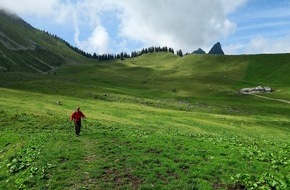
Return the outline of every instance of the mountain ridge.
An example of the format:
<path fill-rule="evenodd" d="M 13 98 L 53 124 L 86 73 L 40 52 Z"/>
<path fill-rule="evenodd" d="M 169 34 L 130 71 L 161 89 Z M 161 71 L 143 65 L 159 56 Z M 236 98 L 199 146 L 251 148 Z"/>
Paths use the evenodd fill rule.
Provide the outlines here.
<path fill-rule="evenodd" d="M 59 40 L 45 32 L 35 28 L 16 15 L 8 12 L 4 10 L 0 10 L 0 71 L 18 71 L 41 72 L 50 72 L 65 64 L 72 63 L 83 62 L 88 60 L 81 55 L 77 53 L 71 48 L 63 41 Z"/>

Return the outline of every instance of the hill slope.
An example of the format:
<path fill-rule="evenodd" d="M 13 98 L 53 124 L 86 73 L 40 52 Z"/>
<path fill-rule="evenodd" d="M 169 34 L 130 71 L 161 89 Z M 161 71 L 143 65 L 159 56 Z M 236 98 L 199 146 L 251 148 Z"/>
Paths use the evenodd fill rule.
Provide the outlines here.
<path fill-rule="evenodd" d="M 56 39 L 50 35 L 34 28 L 16 15 L 13 15 L 2 10 L 0 10 L 0 71 L 20 71 L 41 72 L 45 72 L 50 71 L 59 66 L 69 62 L 73 62 L 84 61 L 84 58 L 80 55 L 79 55 L 67 46 L 61 41 Z"/>
<path fill-rule="evenodd" d="M 290 132 L 289 105 L 252 96 L 242 96 L 235 93 L 235 88 L 240 86 L 260 83 L 267 84 L 273 75 L 261 74 L 260 80 L 256 82 L 254 68 L 258 68 L 263 61 L 270 65 L 263 56 L 225 56 L 193 55 L 180 57 L 167 53 L 155 53 L 144 55 L 133 59 L 117 60 L 92 64 L 66 65 L 56 71 L 56 75 L 48 75 L 23 72 L 6 72 L 0 74 L 0 82 L 5 84 L 7 88 L 0 88 L 0 112 L 3 118 L 0 122 L 0 149 L 0 189 L 157 189 L 209 189 L 289 189 L 290 185 L 290 145 L 289 136 Z M 81 107 L 88 119 L 83 124 L 81 137 L 75 137 L 73 126 L 69 121 L 69 117 L 76 105 Z M 269 83 L 289 93 L 289 86 L 287 80 L 288 76 L 276 76 L 277 81 L 285 81 Z M 281 64 L 284 69 L 269 67 L 263 73 L 271 73 L 271 70 L 282 75 L 283 71 L 288 68 L 286 64 Z M 289 55 L 277 55 L 284 57 L 289 60 Z"/>

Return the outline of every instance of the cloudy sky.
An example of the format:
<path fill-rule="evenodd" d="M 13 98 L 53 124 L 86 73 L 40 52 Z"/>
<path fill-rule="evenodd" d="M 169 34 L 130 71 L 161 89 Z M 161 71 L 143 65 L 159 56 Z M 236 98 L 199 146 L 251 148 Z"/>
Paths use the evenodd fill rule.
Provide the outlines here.
<path fill-rule="evenodd" d="M 130 53 L 136 50 L 140 50 L 145 47 L 156 46 L 166 46 L 174 48 L 176 50 L 180 49 L 184 52 L 191 52 L 199 48 L 203 48 L 207 53 L 216 42 L 221 42 L 223 50 L 227 54 L 287 53 L 290 53 L 290 0 L 44 0 L 0 0 L 0 7 L 18 14 L 22 18 L 36 28 L 47 31 L 62 38 L 71 44 L 87 52 L 100 54 L 107 53 L 116 53 L 125 52 Z"/>

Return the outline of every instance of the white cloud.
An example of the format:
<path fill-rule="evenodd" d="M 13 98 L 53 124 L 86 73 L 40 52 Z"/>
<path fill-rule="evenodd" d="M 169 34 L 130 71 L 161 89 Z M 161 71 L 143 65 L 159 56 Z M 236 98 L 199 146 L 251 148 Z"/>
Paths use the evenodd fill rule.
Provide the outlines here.
<path fill-rule="evenodd" d="M 94 53 L 98 52 L 99 54 L 103 54 L 107 53 L 109 42 L 109 37 L 107 31 L 106 33 L 106 29 L 101 26 L 97 26 L 99 27 L 96 27 L 91 35 L 92 36 L 89 36 L 87 40 L 82 41 L 78 43 L 79 47 L 88 51 L 89 52 Z"/>
<path fill-rule="evenodd" d="M 254 54 L 257 53 L 289 53 L 290 51 L 290 47 L 289 43 L 290 39 L 290 35 L 287 36 L 278 38 L 274 38 L 258 37 L 252 39 L 246 47 L 245 52 L 248 53 Z"/>
<path fill-rule="evenodd" d="M 116 43 L 120 43 L 118 51 L 128 50 L 124 45 L 124 41 L 128 42 L 137 42 L 141 43 L 146 47 L 153 45 L 168 46 L 190 52 L 200 47 L 207 47 L 220 40 L 226 38 L 235 31 L 236 27 L 235 23 L 228 19 L 228 15 L 232 12 L 239 6 L 245 3 L 246 0 L 238 0 L 234 1 L 230 0 L 152 0 L 121 0 L 48 0 L 44 1 L 34 0 L 0 0 L 0 6 L 13 11 L 21 15 L 29 15 L 48 18 L 54 22 L 62 25 L 69 24 L 74 26 L 74 31 L 70 35 L 74 35 L 75 43 L 82 49 L 91 53 L 97 52 L 102 53 L 112 49 L 112 46 L 116 47 Z M 115 28 L 120 34 L 114 34 L 106 27 L 106 23 L 102 23 L 103 15 L 108 12 L 115 12 L 116 19 L 121 23 L 115 23 Z"/>
<path fill-rule="evenodd" d="M 60 15 L 57 13 L 63 14 L 65 6 L 58 0 L 48 0 L 44 1 L 34 0 L 27 0 L 23 1 L 19 0 L 1 0 L 0 3 L 0 7 L 12 12 L 22 15 L 30 15 L 40 17 L 48 17 L 54 15 Z"/>
<path fill-rule="evenodd" d="M 226 45 L 223 47 L 224 52 L 227 54 L 239 54 L 243 52 L 244 54 L 244 50 L 246 45 L 238 42 L 237 43 Z"/>
<path fill-rule="evenodd" d="M 194 1 L 190 0 L 175 1 L 163 0 L 156 1 L 156 0 L 139 1 L 133 0 L 118 2 L 122 7 L 120 31 L 122 36 L 134 40 L 141 41 L 145 44 L 150 45 L 158 44 L 159 45 L 166 45 L 175 48 L 191 51 L 195 48 L 202 47 L 212 43 L 221 38 L 225 38 L 235 31 L 236 24 L 231 22 L 226 16 L 237 7 L 245 2 L 244 0 L 236 1 L 233 2 L 228 0 L 198 0 Z"/>
<path fill-rule="evenodd" d="M 266 53 L 264 54 L 271 53 L 290 53 L 290 43 L 289 45 L 290 37 L 290 33 L 289 35 L 278 37 L 270 37 L 258 36 L 251 39 L 249 41 L 237 42 L 230 44 L 224 46 L 223 48 L 226 53 L 235 55 L 236 54 L 261 54 Z"/>

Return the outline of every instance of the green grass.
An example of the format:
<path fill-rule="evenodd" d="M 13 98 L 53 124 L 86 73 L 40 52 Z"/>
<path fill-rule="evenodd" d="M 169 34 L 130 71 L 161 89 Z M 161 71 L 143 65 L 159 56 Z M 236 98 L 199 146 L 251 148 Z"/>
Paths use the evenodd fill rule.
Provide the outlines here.
<path fill-rule="evenodd" d="M 167 53 L 152 53 L 137 58 L 99 63 L 76 65 L 67 65 L 57 70 L 55 74 L 38 74 L 18 72 L 6 72 L 0 74 L 0 118 L 0 189 L 203 189 L 288 189 L 290 185 L 290 177 L 289 104 L 269 100 L 249 95 L 236 95 L 236 90 L 245 86 L 260 84 L 281 90 L 265 96 L 276 98 L 289 99 L 289 76 L 284 73 L 289 67 L 285 60 L 290 60 L 290 55 L 274 55 L 278 63 L 281 57 L 281 67 L 264 67 L 258 77 L 253 70 L 260 68 L 260 60 L 269 66 L 272 60 L 261 55 L 253 56 L 220 56 L 190 55 L 181 58 Z M 87 115 L 87 121 L 83 123 L 83 128 L 80 137 L 76 137 L 69 116 L 77 105 Z M 63 105 L 56 105 L 59 100 Z"/>

